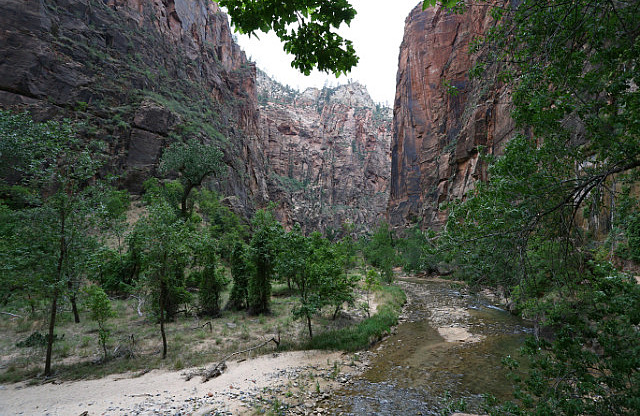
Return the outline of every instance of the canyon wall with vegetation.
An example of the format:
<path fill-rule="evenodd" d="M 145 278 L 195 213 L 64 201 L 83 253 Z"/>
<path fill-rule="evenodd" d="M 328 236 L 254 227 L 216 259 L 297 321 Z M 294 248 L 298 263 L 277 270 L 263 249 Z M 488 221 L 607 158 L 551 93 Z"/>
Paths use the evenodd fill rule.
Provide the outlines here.
<path fill-rule="evenodd" d="M 459 15 L 438 6 L 424 10 L 419 4 L 406 19 L 404 37 L 400 50 L 394 111 L 389 216 L 390 223 L 395 226 L 408 226 L 422 221 L 423 227 L 439 229 L 447 219 L 446 209 L 440 209 L 449 201 L 461 198 L 474 187 L 476 181 L 486 178 L 486 165 L 478 155 L 481 148 L 489 154 L 498 154 L 514 131 L 514 124 L 510 116 L 511 102 L 508 90 L 496 80 L 497 68 L 488 68 L 480 79 L 469 79 L 469 72 L 479 55 L 469 53 L 469 47 L 475 36 L 485 33 L 492 23 L 489 6 L 502 0 L 497 0 L 485 5 L 475 5 Z"/>
<path fill-rule="evenodd" d="M 344 223 L 352 223 L 359 229 L 367 229 L 384 219 L 389 193 L 391 123 L 391 110 L 374 103 L 365 87 L 358 83 L 320 89 L 310 88 L 301 93 L 276 83 L 264 74 L 258 73 L 258 96 L 261 114 L 260 125 L 264 151 L 270 168 L 269 181 L 269 193 L 273 199 L 280 202 L 279 212 L 285 224 L 299 223 L 308 230 L 339 230 Z"/>
<path fill-rule="evenodd" d="M 223 149 L 225 170 L 207 184 L 222 193 L 235 211 L 248 218 L 255 209 L 276 201 L 279 217 L 287 224 L 299 223 L 306 229 L 339 228 L 343 222 L 366 224 L 378 222 L 387 208 L 389 175 L 390 111 L 374 104 L 363 85 L 353 84 L 344 87 L 308 90 L 300 94 L 261 77 L 259 106 L 256 69 L 233 39 L 227 16 L 210 0 L 42 0 L 6 0 L 0 6 L 0 108 L 26 109 L 38 120 L 69 118 L 75 121 L 85 139 L 103 141 L 108 162 L 102 174 L 118 174 L 120 185 L 135 194 L 142 193 L 144 180 L 156 175 L 161 154 L 172 142 L 193 139 Z"/>
<path fill-rule="evenodd" d="M 37 120 L 67 117 L 77 121 L 84 138 L 106 142 L 107 170 L 120 176 L 120 185 L 135 193 L 141 193 L 144 180 L 156 174 L 160 154 L 172 141 L 194 138 L 219 147 L 224 151 L 225 173 L 212 180 L 212 185 L 229 197 L 230 205 L 246 215 L 267 199 L 263 152 L 256 148 L 259 120 L 255 89 L 255 68 L 232 38 L 227 16 L 210 0 L 104 0 L 8 0 L 0 3 L 0 108 L 28 109 Z"/>

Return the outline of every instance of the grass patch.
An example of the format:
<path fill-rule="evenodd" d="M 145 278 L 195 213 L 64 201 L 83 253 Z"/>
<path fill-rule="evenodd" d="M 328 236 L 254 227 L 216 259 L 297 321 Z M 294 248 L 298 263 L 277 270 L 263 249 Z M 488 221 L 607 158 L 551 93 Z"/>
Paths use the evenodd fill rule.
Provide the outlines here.
<path fill-rule="evenodd" d="M 298 340 L 300 322 L 290 319 L 290 312 L 295 302 L 295 298 L 283 296 L 272 298 L 272 314 L 258 317 L 247 316 L 245 311 L 224 311 L 217 318 L 203 317 L 198 318 L 188 314 L 179 314 L 174 321 L 166 323 L 169 352 L 166 360 L 161 359 L 161 340 L 159 326 L 145 303 L 142 309 L 144 316 L 137 316 L 137 299 L 112 299 L 113 308 L 118 314 L 108 322 L 113 331 L 107 346 L 109 358 L 105 361 L 101 361 L 101 352 L 97 342 L 96 324 L 91 320 L 87 311 L 81 309 L 81 324 L 74 323 L 72 314 L 67 311 L 60 311 L 61 320 L 56 323 L 56 333 L 59 338 L 54 344 L 53 359 L 53 371 L 57 379 L 70 380 L 97 378 L 110 374 L 159 368 L 174 370 L 205 365 L 219 360 L 230 353 L 258 344 L 280 332 L 283 339 Z M 34 332 L 46 334 L 47 323 L 45 318 L 46 305 L 40 305 L 42 309 L 30 314 L 28 305 L 9 305 L 14 307 L 11 311 L 23 318 L 0 315 L 0 331 L 4 336 L 0 338 L 0 383 L 9 383 L 35 378 L 37 383 L 44 367 L 45 346 L 17 347 L 17 343 L 26 339 Z M 258 352 L 273 352 L 273 346 L 268 346 Z M 134 352 L 132 357 L 127 351 Z M 208 321 L 210 325 L 202 327 Z"/>
<path fill-rule="evenodd" d="M 376 314 L 353 327 L 348 327 L 337 330 L 328 331 L 317 335 L 308 344 L 308 348 L 312 349 L 333 350 L 341 350 L 351 352 L 365 349 L 381 339 L 384 335 L 388 333 L 392 327 L 396 325 L 402 306 L 407 299 L 404 293 L 398 286 L 383 286 L 376 296 L 380 299 L 381 303 Z"/>
<path fill-rule="evenodd" d="M 298 300 L 285 284 L 275 285 L 270 314 L 251 316 L 242 311 L 224 311 L 217 318 L 197 317 L 187 314 L 179 314 L 175 320 L 166 324 L 169 352 L 166 360 L 161 360 L 161 339 L 158 325 L 149 310 L 143 308 L 144 316 L 137 316 L 137 299 L 112 299 L 113 307 L 118 315 L 109 321 L 113 332 L 108 344 L 108 359 L 103 362 L 97 342 L 96 324 L 89 318 L 87 311 L 81 310 L 81 324 L 75 324 L 68 310 L 61 313 L 63 317 L 55 326 L 59 339 L 54 343 L 53 368 L 56 379 L 71 380 L 98 378 L 109 374 L 157 369 L 179 370 L 184 368 L 204 366 L 217 361 L 229 354 L 261 343 L 273 336 L 282 336 L 279 351 L 299 350 L 308 348 L 353 351 L 365 349 L 386 334 L 397 322 L 401 307 L 405 300 L 404 293 L 398 287 L 385 286 L 375 293 L 379 312 L 365 321 L 355 307 L 347 312 L 348 318 L 334 321 L 326 314 L 314 317 L 314 326 L 319 330 L 313 341 L 308 341 L 305 322 L 294 319 L 290 312 Z M 45 349 L 39 346 L 17 347 L 17 343 L 25 339 L 33 332 L 46 333 L 45 305 L 31 314 L 29 304 L 10 309 L 24 318 L 0 317 L 0 330 L 4 335 L 0 340 L 0 384 L 32 379 L 36 384 L 41 380 Z M 273 352 L 273 344 L 252 352 L 249 356 Z M 202 327 L 208 321 L 210 325 Z"/>

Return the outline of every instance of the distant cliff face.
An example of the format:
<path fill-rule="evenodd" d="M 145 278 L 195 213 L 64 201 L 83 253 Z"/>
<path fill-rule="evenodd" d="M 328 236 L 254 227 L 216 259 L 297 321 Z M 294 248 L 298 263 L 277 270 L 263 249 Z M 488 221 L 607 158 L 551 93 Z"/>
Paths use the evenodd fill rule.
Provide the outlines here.
<path fill-rule="evenodd" d="M 371 99 L 365 87 L 357 83 L 331 88 L 311 89 L 298 93 L 275 82 L 262 74 L 258 74 L 258 95 L 261 113 L 261 134 L 266 159 L 270 169 L 269 182 L 269 193 L 273 199 L 280 202 L 279 213 L 286 224 L 299 223 L 307 230 L 334 228 L 339 229 L 344 222 L 351 222 L 361 229 L 367 228 L 383 219 L 387 207 L 390 166 L 390 110 L 376 105 Z"/>
<path fill-rule="evenodd" d="M 255 91 L 255 69 L 232 39 L 226 16 L 211 0 L 3 0 L 0 4 L 0 108 L 28 108 L 39 120 L 65 116 L 87 123 L 84 136 L 103 140 L 107 143 L 110 163 L 107 169 L 121 175 L 122 185 L 134 192 L 141 192 L 143 181 L 154 173 L 163 148 L 174 140 L 193 137 L 223 148 L 228 171 L 215 181 L 220 190 L 230 196 L 238 209 L 250 212 L 254 203 L 268 199 L 262 150 L 256 147 L 259 121 Z"/>
<path fill-rule="evenodd" d="M 469 42 L 478 34 L 484 33 L 490 26 L 489 5 L 475 5 L 462 14 L 447 13 L 445 9 L 438 7 L 425 10 L 419 4 L 406 19 L 404 39 L 400 50 L 394 111 L 389 219 L 392 225 L 403 226 L 421 220 L 424 227 L 440 228 L 446 220 L 447 212 L 438 209 L 440 205 L 453 199 L 461 198 L 473 187 L 475 182 L 486 177 L 486 166 L 478 159 L 478 146 L 484 146 L 489 153 L 499 153 L 513 133 L 514 125 L 510 116 L 511 102 L 509 91 L 495 80 L 496 68 L 489 68 L 483 79 L 469 80 L 468 74 L 478 56 L 468 54 Z M 488 3 L 505 3 L 505 0 L 494 0 Z"/>

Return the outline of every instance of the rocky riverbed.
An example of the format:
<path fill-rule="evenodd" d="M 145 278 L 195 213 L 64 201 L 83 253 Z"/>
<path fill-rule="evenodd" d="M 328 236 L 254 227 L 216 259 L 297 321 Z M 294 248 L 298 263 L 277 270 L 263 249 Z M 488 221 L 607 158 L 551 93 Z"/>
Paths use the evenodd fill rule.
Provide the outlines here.
<path fill-rule="evenodd" d="M 331 415 L 395 415 L 399 414 L 426 415 L 452 414 L 455 410 L 482 413 L 485 394 L 491 394 L 501 399 L 509 399 L 511 392 L 511 385 L 501 360 L 507 355 L 516 356 L 523 339 L 530 330 L 527 323 L 509 313 L 483 293 L 474 293 L 462 283 L 435 278 L 398 278 L 398 284 L 406 291 L 407 299 L 399 324 L 394 333 L 375 348 L 370 364 L 361 376 L 355 377 L 343 388 L 335 392 L 330 399 L 334 406 Z"/>

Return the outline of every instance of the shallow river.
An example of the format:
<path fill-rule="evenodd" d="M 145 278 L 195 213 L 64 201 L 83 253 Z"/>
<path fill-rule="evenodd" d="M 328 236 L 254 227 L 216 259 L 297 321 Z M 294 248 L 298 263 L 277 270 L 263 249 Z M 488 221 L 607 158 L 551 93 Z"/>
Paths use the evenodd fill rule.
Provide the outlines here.
<path fill-rule="evenodd" d="M 501 363 L 502 358 L 508 355 L 517 356 L 519 348 L 530 329 L 526 323 L 493 304 L 483 296 L 469 294 L 463 287 L 442 281 L 415 280 L 404 280 L 399 283 L 407 294 L 408 302 L 396 332 L 379 346 L 368 370 L 351 384 L 333 394 L 334 412 L 351 415 L 435 415 L 453 400 L 463 399 L 466 406 L 466 412 L 482 412 L 483 394 L 489 393 L 503 399 L 508 398 L 511 384 Z M 440 333 L 454 337 L 446 341 Z"/>

